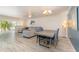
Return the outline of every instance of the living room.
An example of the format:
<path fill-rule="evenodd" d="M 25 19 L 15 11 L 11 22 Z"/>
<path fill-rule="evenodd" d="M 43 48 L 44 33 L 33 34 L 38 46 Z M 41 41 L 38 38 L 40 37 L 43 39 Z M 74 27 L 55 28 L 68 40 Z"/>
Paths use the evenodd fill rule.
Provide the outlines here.
<path fill-rule="evenodd" d="M 27 51 L 33 51 L 37 52 L 36 51 L 40 52 L 43 51 L 41 52 L 51 51 L 49 52 L 56 51 L 54 52 L 60 51 L 58 52 L 63 51 L 61 52 L 75 51 L 75 49 L 70 40 L 68 37 L 67 26 L 67 19 L 70 19 L 68 18 L 70 14 L 70 12 L 72 7 L 65 6 L 61 7 L 53 6 L 44 6 L 40 7 L 42 6 L 36 7 L 37 6 L 31 7 L 32 6 L 19 7 L 21 6 L 12 7 L 6 6 L 8 7 L 0 7 L 0 11 L 1 17 L 0 15 L 0 20 L 6 20 L 12 23 L 15 26 L 12 26 L 10 32 L 14 31 L 14 36 L 9 36 L 7 40 L 6 41 L 1 39 L 6 39 L 6 35 L 8 35 L 7 33 L 4 38 L 2 37 L 1 36 L 5 36 L 1 34 L 0 36 L 2 38 L 0 39 L 2 43 L 1 42 L 2 47 L 1 45 L 0 48 L 1 46 L 0 51 L 25 51 L 29 52 Z M 34 29 L 38 28 L 37 29 L 40 27 L 44 30 L 57 30 L 59 27 L 59 33 L 58 35 L 60 40 L 59 41 L 58 45 L 56 47 L 52 45 L 51 48 L 49 48 L 42 46 L 39 45 L 39 42 L 35 42 L 37 41 L 37 39 L 36 35 L 34 35 L 33 30 Z M 76 24 L 75 26 L 73 25 L 72 24 L 73 28 L 76 28 Z M 75 8 L 76 7 L 73 7 L 73 11 Z M 4 32 L 5 34 L 5 31 L 1 31 Z M 33 37 L 31 37 L 31 36 L 35 36 Z M 32 29 L 27 29 L 30 28 Z M 13 34 L 8 34 L 11 35 Z M 28 36 L 30 37 L 29 39 Z M 37 32 L 36 34 L 38 34 Z"/>

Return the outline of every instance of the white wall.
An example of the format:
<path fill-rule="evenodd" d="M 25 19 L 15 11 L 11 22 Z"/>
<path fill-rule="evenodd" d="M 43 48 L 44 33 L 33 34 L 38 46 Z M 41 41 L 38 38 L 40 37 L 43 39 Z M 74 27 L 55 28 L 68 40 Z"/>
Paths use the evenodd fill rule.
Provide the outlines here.
<path fill-rule="evenodd" d="M 20 14 L 20 9 L 17 8 L 19 7 L 13 6 L 0 6 L 0 15 L 13 16 L 19 16 L 20 15 L 19 12 Z"/>
<path fill-rule="evenodd" d="M 62 31 L 61 27 L 62 28 L 61 24 L 62 24 L 64 20 L 67 20 L 67 11 L 63 12 L 61 14 L 49 16 L 39 18 L 29 19 L 27 20 L 31 21 L 29 20 L 34 20 L 35 22 L 35 24 L 33 25 L 29 25 L 32 26 L 41 26 L 45 29 L 55 30 L 55 29 L 59 28 L 60 30 L 60 36 L 64 35 L 63 34 Z"/>

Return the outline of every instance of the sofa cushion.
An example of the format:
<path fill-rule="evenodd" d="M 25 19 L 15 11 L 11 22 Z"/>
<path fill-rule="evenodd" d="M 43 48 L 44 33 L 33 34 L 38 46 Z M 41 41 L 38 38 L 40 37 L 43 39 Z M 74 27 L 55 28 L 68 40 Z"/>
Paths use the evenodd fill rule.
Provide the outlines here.
<path fill-rule="evenodd" d="M 27 37 L 31 37 L 35 35 L 36 34 L 32 31 L 28 30 L 24 30 L 22 34 L 22 36 Z"/>
<path fill-rule="evenodd" d="M 37 32 L 43 31 L 43 28 L 41 27 L 30 27 L 27 29 L 23 30 L 22 36 L 23 35 L 25 37 L 31 37 L 36 35 L 36 31 Z"/>
<path fill-rule="evenodd" d="M 39 32 L 44 30 L 43 29 L 42 27 L 29 27 L 29 30 L 31 30 L 35 32 Z"/>

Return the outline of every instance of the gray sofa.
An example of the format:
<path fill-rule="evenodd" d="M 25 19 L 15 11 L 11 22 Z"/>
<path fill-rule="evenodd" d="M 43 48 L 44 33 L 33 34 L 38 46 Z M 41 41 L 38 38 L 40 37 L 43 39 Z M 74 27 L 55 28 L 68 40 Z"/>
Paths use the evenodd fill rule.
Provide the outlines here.
<path fill-rule="evenodd" d="M 41 27 L 29 27 L 25 29 L 22 31 L 22 36 L 28 38 L 30 38 L 36 36 L 36 32 L 44 31 L 43 30 L 43 28 Z"/>

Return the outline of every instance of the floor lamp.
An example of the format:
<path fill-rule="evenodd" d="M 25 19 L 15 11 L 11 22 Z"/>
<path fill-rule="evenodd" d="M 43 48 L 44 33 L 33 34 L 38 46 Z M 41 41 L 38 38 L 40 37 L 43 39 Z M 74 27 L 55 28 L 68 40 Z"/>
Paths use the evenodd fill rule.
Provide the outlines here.
<path fill-rule="evenodd" d="M 67 37 L 68 33 L 67 35 L 68 23 L 68 21 L 66 20 L 64 20 L 62 24 L 62 28 L 64 32 L 64 37 L 67 38 L 68 36 Z"/>
<path fill-rule="evenodd" d="M 65 32 L 63 33 L 65 33 L 65 37 L 68 38 L 68 28 L 74 28 L 75 24 L 74 20 L 65 20 L 62 25 L 62 27 Z"/>

